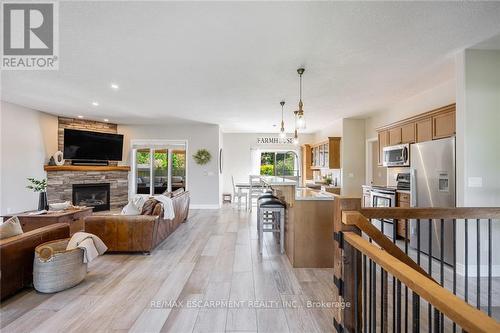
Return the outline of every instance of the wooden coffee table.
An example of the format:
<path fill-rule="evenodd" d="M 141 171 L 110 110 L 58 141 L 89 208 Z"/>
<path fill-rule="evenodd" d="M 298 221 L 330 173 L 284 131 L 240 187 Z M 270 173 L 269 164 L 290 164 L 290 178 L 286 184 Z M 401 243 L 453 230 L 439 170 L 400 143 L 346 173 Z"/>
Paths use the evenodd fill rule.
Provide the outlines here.
<path fill-rule="evenodd" d="M 69 209 L 58 212 L 48 212 L 47 214 L 37 215 L 30 215 L 31 212 L 26 212 L 5 216 L 4 217 L 4 221 L 13 216 L 17 216 L 19 218 L 23 231 L 25 232 L 40 228 L 49 225 L 57 223 L 67 223 L 70 227 L 70 236 L 77 232 L 84 230 L 84 218 L 93 214 L 92 213 L 93 207 L 84 207 L 86 208 L 74 209 Z"/>

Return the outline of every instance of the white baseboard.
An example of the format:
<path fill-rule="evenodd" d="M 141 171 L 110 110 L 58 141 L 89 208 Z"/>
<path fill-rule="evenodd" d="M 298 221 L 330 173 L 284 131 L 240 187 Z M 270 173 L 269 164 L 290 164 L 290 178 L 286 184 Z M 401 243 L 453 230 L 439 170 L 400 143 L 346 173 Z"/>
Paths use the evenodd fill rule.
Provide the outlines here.
<path fill-rule="evenodd" d="M 470 264 L 469 266 L 468 264 L 468 277 L 477 277 L 477 265 L 473 264 L 475 265 Z M 457 263 L 456 265 L 456 269 L 457 275 L 464 276 L 465 276 L 465 265 L 461 263 Z M 491 269 L 492 273 L 492 277 L 499 277 L 500 275 L 500 265 L 492 265 Z M 487 277 L 488 275 L 488 265 L 480 265 L 480 276 L 483 277 Z"/>
<path fill-rule="evenodd" d="M 219 209 L 222 207 L 218 204 L 190 204 L 189 210 L 190 209 Z"/>

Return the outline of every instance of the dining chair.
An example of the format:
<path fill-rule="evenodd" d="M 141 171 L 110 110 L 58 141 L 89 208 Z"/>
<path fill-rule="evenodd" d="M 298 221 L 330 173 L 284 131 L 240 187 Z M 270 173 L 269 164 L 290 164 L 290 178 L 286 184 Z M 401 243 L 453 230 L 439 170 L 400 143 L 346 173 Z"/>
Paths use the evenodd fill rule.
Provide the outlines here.
<path fill-rule="evenodd" d="M 238 209 L 241 209 L 241 201 L 243 197 L 245 200 L 245 210 L 247 210 L 248 206 L 248 196 L 247 198 L 248 193 L 244 192 L 242 192 L 242 188 L 240 187 L 239 186 L 237 190 L 234 179 L 234 176 L 231 176 L 233 189 L 233 195 L 234 199 L 238 198 Z"/>
<path fill-rule="evenodd" d="M 249 184 L 250 186 L 248 194 L 249 208 L 250 211 L 252 211 L 253 201 L 254 197 L 256 200 L 261 194 L 262 196 L 264 186 L 263 185 L 262 180 L 260 175 L 250 175 L 249 178 Z"/>

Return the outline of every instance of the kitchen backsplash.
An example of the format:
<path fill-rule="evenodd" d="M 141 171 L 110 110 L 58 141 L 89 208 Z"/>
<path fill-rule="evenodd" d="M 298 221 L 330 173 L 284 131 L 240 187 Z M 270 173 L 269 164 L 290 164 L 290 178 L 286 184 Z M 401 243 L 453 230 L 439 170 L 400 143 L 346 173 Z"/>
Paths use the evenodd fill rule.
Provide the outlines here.
<path fill-rule="evenodd" d="M 397 184 L 396 178 L 398 173 L 408 173 L 410 172 L 410 168 L 406 167 L 389 167 L 391 168 L 387 168 L 387 185 L 390 186 L 396 186 Z"/>

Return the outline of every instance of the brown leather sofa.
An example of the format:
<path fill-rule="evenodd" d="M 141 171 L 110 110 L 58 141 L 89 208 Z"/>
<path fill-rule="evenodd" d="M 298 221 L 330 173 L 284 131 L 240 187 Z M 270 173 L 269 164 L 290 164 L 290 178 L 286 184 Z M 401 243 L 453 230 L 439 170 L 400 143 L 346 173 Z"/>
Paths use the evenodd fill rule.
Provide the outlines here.
<path fill-rule="evenodd" d="M 174 220 L 161 219 L 163 213 L 161 203 L 156 205 L 151 215 L 123 216 L 125 215 L 94 215 L 85 218 L 85 231 L 96 235 L 101 238 L 108 248 L 108 252 L 142 252 L 149 253 L 172 233 L 176 230 L 179 225 L 186 220 L 188 216 L 190 196 L 188 190 L 182 193 L 172 197 L 175 216 Z"/>
<path fill-rule="evenodd" d="M 43 243 L 54 240 L 68 238 L 70 234 L 70 229 L 68 224 L 62 223 L 57 223 L 26 232 L 20 235 L 15 236 L 0 240 L 0 263 L 1 269 L 0 290 L 1 294 L 0 297 L 2 300 L 12 295 L 25 287 L 31 286 L 33 281 L 33 269 L 34 253 L 35 247 Z"/>

